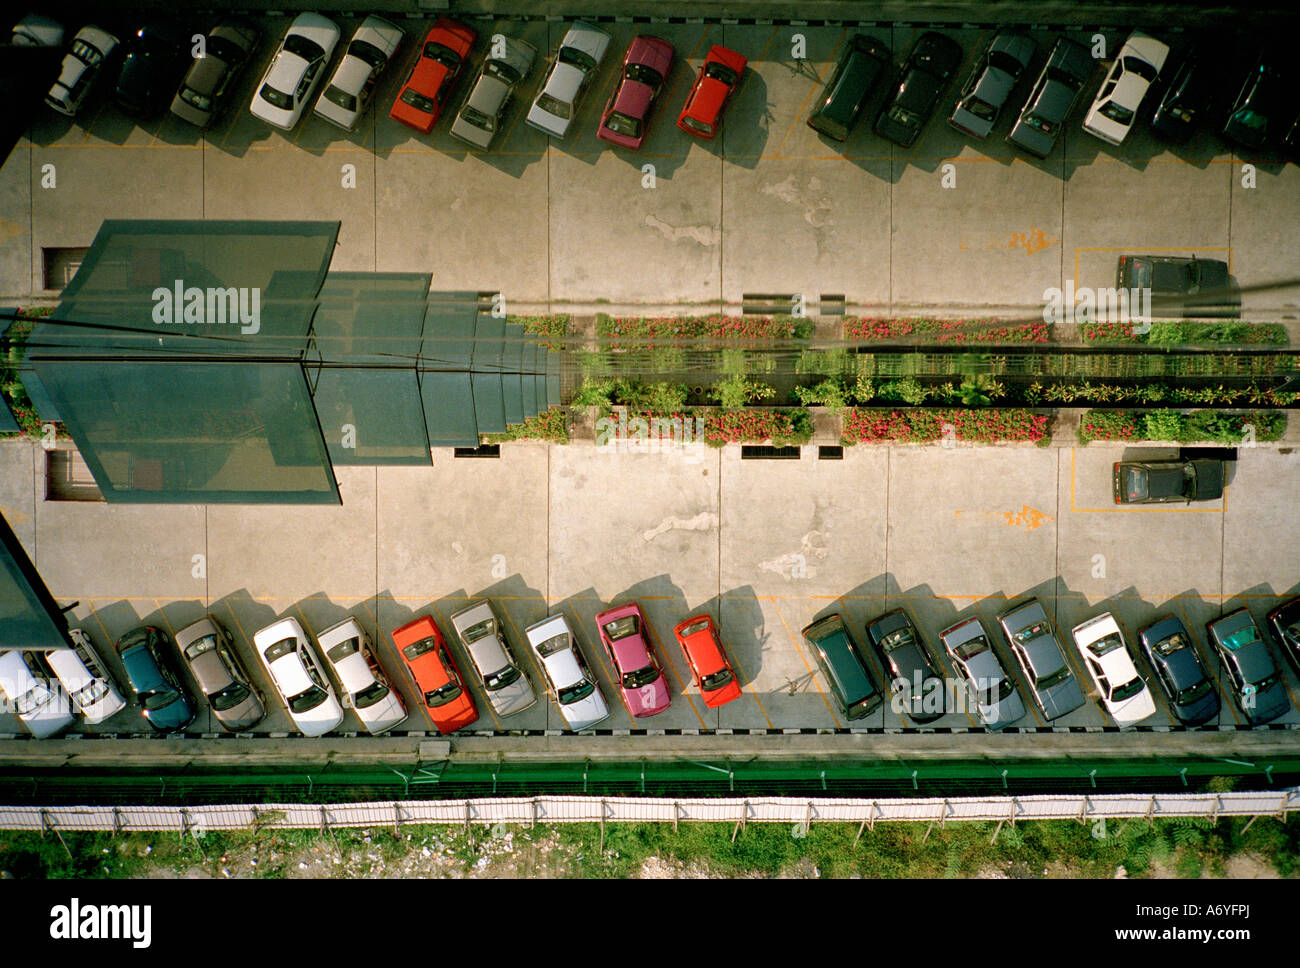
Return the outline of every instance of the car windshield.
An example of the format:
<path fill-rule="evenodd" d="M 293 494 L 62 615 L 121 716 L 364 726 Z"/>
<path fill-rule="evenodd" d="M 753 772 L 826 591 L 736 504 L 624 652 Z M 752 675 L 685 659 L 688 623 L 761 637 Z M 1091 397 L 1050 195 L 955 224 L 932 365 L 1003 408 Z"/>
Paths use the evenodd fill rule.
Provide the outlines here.
<path fill-rule="evenodd" d="M 424 47 L 423 56 L 434 60 L 453 70 L 457 69 L 461 61 L 459 56 L 453 51 L 435 42 L 427 42 Z"/>
<path fill-rule="evenodd" d="M 243 702 L 250 694 L 250 690 L 242 684 L 235 683 L 215 694 L 209 696 L 209 701 L 213 709 L 217 711 L 224 711 L 232 708 Z"/>
<path fill-rule="evenodd" d="M 425 702 L 428 707 L 435 708 L 446 704 L 458 698 L 462 693 L 461 687 L 452 681 L 435 690 L 425 692 Z"/>
<path fill-rule="evenodd" d="M 1224 638 L 1223 642 L 1226 648 L 1234 651 L 1259 640 L 1258 633 L 1253 624 L 1233 632 Z"/>
<path fill-rule="evenodd" d="M 199 93 L 193 89 L 185 86 L 180 92 L 179 96 L 182 100 L 201 111 L 206 111 L 210 109 L 212 101 L 210 97 Z"/>
<path fill-rule="evenodd" d="M 1045 134 L 1051 134 L 1055 131 L 1057 126 L 1055 122 L 1049 120 L 1037 114 L 1030 114 L 1025 117 L 1024 122 L 1027 126 L 1035 129 Z"/>
<path fill-rule="evenodd" d="M 495 626 L 495 621 L 489 618 L 466 629 L 462 634 L 462 638 L 467 645 L 493 633 Z"/>
<path fill-rule="evenodd" d="M 301 35 L 291 34 L 284 40 L 283 49 L 296 55 L 309 62 L 324 57 L 325 52 L 323 48 L 313 41 Z"/>
<path fill-rule="evenodd" d="M 1278 683 L 1280 677 L 1275 673 L 1271 673 L 1264 678 L 1253 683 L 1251 685 L 1256 693 L 1267 691 Z"/>
<path fill-rule="evenodd" d="M 908 127 L 913 127 L 919 125 L 920 121 L 919 115 L 899 105 L 895 105 L 888 111 L 888 117 L 892 120 L 901 125 Z"/>
<path fill-rule="evenodd" d="M 212 651 L 217 647 L 214 635 L 205 635 L 190 645 L 186 650 L 186 655 L 187 659 L 192 660 L 208 652 Z"/>
<path fill-rule="evenodd" d="M 267 662 L 270 663 L 295 651 L 297 642 L 295 638 L 287 638 L 278 641 L 267 649 L 265 654 Z"/>
<path fill-rule="evenodd" d="M 1155 82 L 1158 73 L 1154 67 L 1148 63 L 1135 57 L 1129 56 L 1122 59 L 1123 68 L 1127 72 L 1133 73 L 1141 77 L 1149 83 Z"/>
<path fill-rule="evenodd" d="M 331 647 L 326 654 L 331 661 L 336 663 L 348 657 L 359 653 L 361 648 L 360 638 L 353 636 Z"/>
<path fill-rule="evenodd" d="M 1130 125 L 1134 116 L 1133 111 L 1126 108 L 1113 101 L 1108 101 L 1101 109 L 1099 113 L 1121 125 Z"/>
<path fill-rule="evenodd" d="M 494 130 L 495 124 L 493 119 L 488 115 L 470 106 L 466 106 L 462 109 L 461 116 L 462 120 L 473 126 L 486 131 L 490 131 Z"/>
<path fill-rule="evenodd" d="M 964 106 L 966 111 L 978 118 L 985 120 L 992 120 L 995 116 L 996 110 L 993 106 L 978 98 L 971 98 Z"/>
<path fill-rule="evenodd" d="M 349 112 L 356 112 L 359 99 L 335 85 L 329 85 L 321 96 L 326 100 L 340 107 Z"/>
<path fill-rule="evenodd" d="M 641 128 L 641 122 L 620 112 L 611 112 L 606 121 L 606 127 L 613 132 L 635 138 L 640 136 Z"/>
<path fill-rule="evenodd" d="M 1115 688 L 1111 695 L 1111 701 L 1116 702 L 1128 700 L 1139 693 L 1145 688 L 1145 684 L 1141 678 L 1136 678 Z"/>
<path fill-rule="evenodd" d="M 1037 680 L 1036 684 L 1039 689 L 1049 689 L 1066 681 L 1070 676 L 1069 670 L 1063 666 L 1055 672 L 1043 678 Z"/>
<path fill-rule="evenodd" d="M 1212 689 L 1212 685 L 1208 679 L 1203 679 L 1199 683 L 1181 690 L 1175 697 L 1175 702 L 1181 705 L 1189 703 L 1200 699 L 1207 695 Z"/>
<path fill-rule="evenodd" d="M 537 100 L 536 105 L 539 109 L 562 119 L 568 120 L 571 115 L 571 105 L 561 101 L 548 94 L 542 94 Z"/>
<path fill-rule="evenodd" d="M 383 67 L 387 59 L 383 52 L 372 44 L 364 40 L 354 40 L 349 47 L 348 53 L 360 59 L 373 69 L 377 69 Z"/>
<path fill-rule="evenodd" d="M 1014 641 L 1021 643 L 1028 643 L 1039 637 L 1045 636 L 1050 634 L 1050 629 L 1045 621 L 1039 621 L 1018 631 L 1014 635 Z"/>
<path fill-rule="evenodd" d="M 513 666 L 509 665 L 484 677 L 485 688 L 489 691 L 495 691 L 517 682 L 521 675 L 520 670 Z"/>
<path fill-rule="evenodd" d="M 1300 622 L 1283 628 L 1282 633 L 1285 638 L 1294 643 L 1300 646 Z"/>
<path fill-rule="evenodd" d="M 1014 689 L 1014 685 L 1009 679 L 1002 679 L 995 682 L 990 682 L 986 680 L 980 680 L 979 701 L 984 705 L 992 705 L 1010 696 Z"/>
<path fill-rule="evenodd" d="M 1259 112 L 1249 109 L 1242 109 L 1234 114 L 1232 118 L 1233 122 L 1245 128 L 1262 131 L 1267 127 L 1268 121 L 1267 116 Z"/>
<path fill-rule="evenodd" d="M 1188 647 L 1190 643 L 1181 633 L 1175 633 L 1155 644 L 1154 651 L 1161 656 L 1168 656 L 1181 649 Z"/>
<path fill-rule="evenodd" d="M 582 51 L 571 47 L 561 47 L 557 58 L 558 62 L 570 65 L 586 74 L 595 68 L 596 63 L 589 55 Z"/>
<path fill-rule="evenodd" d="M 558 702 L 562 705 L 568 705 L 586 698 L 594 692 L 595 688 L 594 683 L 584 679 L 572 685 L 558 690 Z"/>
<path fill-rule="evenodd" d="M 626 673 L 622 678 L 622 683 L 625 688 L 632 689 L 648 685 L 656 681 L 660 674 L 656 667 L 652 664 L 638 670 Z"/>
<path fill-rule="evenodd" d="M 420 111 L 427 114 L 434 113 L 435 104 L 433 100 L 420 94 L 413 89 L 407 88 L 400 96 L 400 101 L 415 108 Z"/>
<path fill-rule="evenodd" d="M 705 67 L 704 73 L 706 77 L 713 78 L 718 80 L 730 87 L 736 83 L 738 79 L 736 72 L 729 67 L 723 64 L 715 62 L 710 62 Z"/>
<path fill-rule="evenodd" d="M 292 713 L 304 713 L 319 706 L 327 700 L 328 694 L 318 686 L 314 685 L 290 699 L 288 704 Z"/>
<path fill-rule="evenodd" d="M 169 690 L 158 690 L 146 694 L 141 697 L 142 704 L 145 709 L 151 711 L 157 711 L 170 705 L 179 698 L 177 694 Z"/>
<path fill-rule="evenodd" d="M 688 638 L 696 634 L 705 630 L 709 627 L 709 622 L 705 619 L 701 619 L 688 625 L 681 629 L 680 634 L 682 638 Z"/>
<path fill-rule="evenodd" d="M 105 682 L 98 680 L 93 680 L 72 695 L 73 701 L 79 706 L 87 706 L 96 702 L 108 694 L 109 688 Z"/>
<path fill-rule="evenodd" d="M 23 716 L 31 714 L 47 704 L 50 698 L 50 691 L 43 686 L 37 685 L 19 698 L 15 705 L 15 711 L 18 716 Z M 145 708 L 154 708 L 148 706 Z"/>
<path fill-rule="evenodd" d="M 915 639 L 910 628 L 905 627 L 888 633 L 881 641 L 881 646 L 886 653 L 914 644 Z"/>
<path fill-rule="evenodd" d="M 648 66 L 640 64 L 629 64 L 626 69 L 626 79 L 637 81 L 657 90 L 663 83 L 663 77 L 658 71 Z"/>
<path fill-rule="evenodd" d="M 515 85 L 520 79 L 520 75 L 515 69 L 505 62 L 498 60 L 488 60 L 485 64 L 483 70 L 484 75 L 498 78 L 508 85 Z"/>
<path fill-rule="evenodd" d="M 1122 647 L 1122 641 L 1117 633 L 1111 633 L 1100 640 L 1092 643 L 1088 646 L 1089 650 L 1097 657 L 1101 657 Z"/>
<path fill-rule="evenodd" d="M 705 123 L 687 115 L 682 119 L 682 123 L 693 130 L 697 131 L 704 134 L 712 134 L 714 129 L 712 125 Z"/>
<path fill-rule="evenodd" d="M 207 57 L 214 58 L 227 65 L 235 63 L 241 59 L 243 55 L 241 49 L 235 44 L 222 37 L 209 35 L 206 40 L 207 48 Z"/>
<path fill-rule="evenodd" d="M 272 87 L 268 84 L 264 84 L 260 91 L 260 96 L 266 101 L 276 107 L 283 110 L 292 110 L 293 102 L 291 96 Z"/>
<path fill-rule="evenodd" d="M 568 636 L 565 632 L 544 641 L 536 646 L 537 651 L 540 656 L 545 658 L 564 650 L 568 647 Z"/>
<path fill-rule="evenodd" d="M 986 651 L 990 648 L 987 638 L 983 634 L 957 646 L 953 651 L 956 656 L 961 659 L 967 660 Z"/>
<path fill-rule="evenodd" d="M 390 691 L 387 685 L 377 681 L 354 695 L 354 708 L 363 709 L 377 704 L 389 695 Z"/>
<path fill-rule="evenodd" d="M 704 691 L 712 691 L 720 688 L 730 683 L 733 679 L 733 675 L 729 669 L 724 668 L 710 675 L 703 677 L 700 688 Z"/>
<path fill-rule="evenodd" d="M 403 647 L 402 652 L 407 659 L 413 660 L 435 649 L 437 644 L 433 637 L 427 637 L 419 641 Z"/>
<path fill-rule="evenodd" d="M 605 635 L 613 642 L 635 634 L 638 630 L 637 615 L 629 615 L 604 624 Z"/>

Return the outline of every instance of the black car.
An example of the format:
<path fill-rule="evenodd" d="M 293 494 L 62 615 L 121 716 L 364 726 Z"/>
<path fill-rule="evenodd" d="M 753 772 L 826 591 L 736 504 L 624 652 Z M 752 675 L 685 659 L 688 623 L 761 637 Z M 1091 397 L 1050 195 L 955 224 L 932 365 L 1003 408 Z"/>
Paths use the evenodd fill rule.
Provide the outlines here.
<path fill-rule="evenodd" d="M 913 144 L 933 112 L 943 91 L 962 61 L 962 49 L 956 42 L 936 32 L 928 31 L 919 37 L 904 64 L 899 82 L 876 119 L 874 129 L 877 134 L 905 148 Z"/>
<path fill-rule="evenodd" d="M 932 654 L 905 611 L 898 608 L 866 624 L 867 638 L 881 659 L 897 711 L 905 710 L 910 718 L 918 724 L 928 723 L 940 718 L 947 712 L 945 684 L 935 665 Z"/>
<path fill-rule="evenodd" d="M 1122 255 L 1117 260 L 1116 286 L 1121 290 L 1150 289 L 1151 316 L 1171 318 L 1202 317 L 1239 317 L 1241 310 L 1240 293 L 1232 282 L 1227 263 L 1220 260 L 1202 259 L 1192 256 Z"/>
<path fill-rule="evenodd" d="M 1278 59 L 1267 52 L 1259 56 L 1244 80 L 1222 130 L 1224 137 L 1247 148 L 1256 150 L 1266 147 L 1271 141 L 1280 141 L 1283 134 L 1282 127 L 1288 119 L 1283 117 L 1284 107 L 1283 102 L 1287 85 Z"/>
<path fill-rule="evenodd" d="M 1237 705 L 1252 725 L 1263 724 L 1279 717 L 1289 709 L 1290 704 L 1282 677 L 1249 611 L 1243 607 L 1207 625 L 1210 640 L 1223 664 Z"/>
<path fill-rule="evenodd" d="M 1096 65 L 1087 47 L 1063 37 L 1057 40 L 1032 91 L 1007 138 L 1009 143 L 1037 157 L 1046 158 L 1052 150 L 1083 86 L 1091 76 Z"/>
<path fill-rule="evenodd" d="M 850 41 L 834 72 L 824 88 L 820 101 L 806 121 L 809 126 L 830 138 L 841 142 L 847 140 L 877 79 L 890 63 L 892 54 L 888 47 L 874 38 L 864 35 L 855 35 Z"/>
<path fill-rule="evenodd" d="M 1290 600 L 1268 614 L 1267 618 L 1268 626 L 1279 645 L 1295 666 L 1300 672 L 1300 596 Z"/>
<path fill-rule="evenodd" d="M 1192 726 L 1204 724 L 1218 716 L 1220 704 L 1217 692 L 1186 628 L 1177 617 L 1169 614 L 1139 632 L 1139 643 L 1170 703 L 1173 713 L 1182 724 Z"/>
<path fill-rule="evenodd" d="M 1222 497 L 1226 470 L 1222 460 L 1202 458 L 1189 459 L 1172 458 L 1158 460 L 1124 461 L 1113 463 L 1112 479 L 1114 504 L 1151 504 L 1216 500 Z"/>
<path fill-rule="evenodd" d="M 1193 51 L 1182 62 L 1174 73 L 1151 119 L 1152 129 L 1167 140 L 1180 143 L 1188 141 L 1212 103 L 1215 80 L 1210 62 L 1197 51 Z"/>
<path fill-rule="evenodd" d="M 165 107 L 175 93 L 190 59 L 190 35 L 171 23 L 147 24 L 127 40 L 125 58 L 117 79 L 114 97 L 118 105 L 128 113 L 144 118 L 154 115 Z"/>
<path fill-rule="evenodd" d="M 812 650 L 815 660 L 823 675 L 843 714 L 850 720 L 862 719 L 879 707 L 883 700 L 883 694 L 867 666 L 860 649 L 854 640 L 842 615 L 832 614 L 805 627 L 801 633 Z"/>

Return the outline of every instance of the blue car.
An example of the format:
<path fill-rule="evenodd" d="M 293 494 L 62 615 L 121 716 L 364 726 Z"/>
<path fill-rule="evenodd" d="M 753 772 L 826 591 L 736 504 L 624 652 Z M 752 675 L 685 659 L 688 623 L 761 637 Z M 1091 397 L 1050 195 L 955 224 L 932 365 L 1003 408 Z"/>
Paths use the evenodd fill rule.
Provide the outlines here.
<path fill-rule="evenodd" d="M 161 732 L 172 732 L 184 729 L 195 718 L 194 706 L 163 656 L 167 641 L 167 634 L 156 628 L 145 626 L 130 631 L 117 642 L 116 650 L 123 663 L 134 699 L 143 707 L 143 715 L 153 728 Z"/>

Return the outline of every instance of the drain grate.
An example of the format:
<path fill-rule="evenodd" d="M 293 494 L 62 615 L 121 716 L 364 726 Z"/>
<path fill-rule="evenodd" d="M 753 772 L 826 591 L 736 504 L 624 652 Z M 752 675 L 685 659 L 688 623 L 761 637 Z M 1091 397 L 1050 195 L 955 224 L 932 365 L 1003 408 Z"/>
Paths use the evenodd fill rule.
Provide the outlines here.
<path fill-rule="evenodd" d="M 783 446 L 743 445 L 741 454 L 742 460 L 785 459 L 801 459 L 801 448 L 797 446 Z"/>
<path fill-rule="evenodd" d="M 496 444 L 484 444 L 477 447 L 458 447 L 454 448 L 454 457 L 459 458 L 500 458 L 500 446 Z"/>

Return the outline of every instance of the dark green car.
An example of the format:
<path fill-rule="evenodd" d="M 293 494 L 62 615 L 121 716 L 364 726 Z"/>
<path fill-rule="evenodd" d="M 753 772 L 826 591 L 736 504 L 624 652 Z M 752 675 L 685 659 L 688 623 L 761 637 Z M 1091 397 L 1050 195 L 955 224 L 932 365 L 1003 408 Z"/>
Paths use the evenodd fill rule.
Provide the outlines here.
<path fill-rule="evenodd" d="M 883 692 L 868 668 L 860 649 L 854 640 L 842 615 L 836 613 L 819 620 L 804 628 L 802 633 L 843 714 L 850 720 L 862 719 L 879 707 L 883 700 Z"/>
<path fill-rule="evenodd" d="M 888 47 L 876 39 L 863 35 L 855 35 L 849 42 L 822 94 L 821 99 L 807 121 L 809 126 L 837 142 L 847 140 L 878 77 L 891 63 L 892 54 Z"/>

